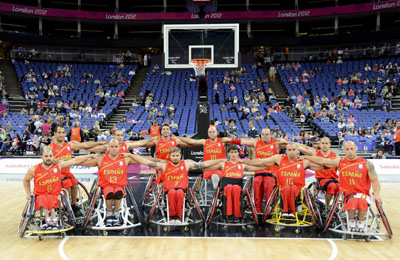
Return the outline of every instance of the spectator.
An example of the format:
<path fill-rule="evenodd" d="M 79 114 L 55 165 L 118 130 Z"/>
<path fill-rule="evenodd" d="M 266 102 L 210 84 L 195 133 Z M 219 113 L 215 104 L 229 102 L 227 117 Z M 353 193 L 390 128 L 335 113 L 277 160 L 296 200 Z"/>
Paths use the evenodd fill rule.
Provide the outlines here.
<path fill-rule="evenodd" d="M 229 129 L 226 130 L 227 137 L 232 138 L 238 138 L 238 128 L 234 125 L 236 124 L 236 120 L 232 119 L 230 119 L 229 122 Z"/>
<path fill-rule="evenodd" d="M 384 149 L 380 148 L 378 149 L 376 154 L 372 155 L 372 159 L 386 159 L 386 158 L 384 154 Z"/>
<path fill-rule="evenodd" d="M 259 138 L 259 132 L 255 127 L 255 122 L 251 120 L 250 122 L 249 120 L 249 130 L 247 134 L 247 137 L 250 138 Z M 251 159 L 255 159 L 255 148 L 253 147 L 247 147 L 248 152 L 250 160 Z"/>

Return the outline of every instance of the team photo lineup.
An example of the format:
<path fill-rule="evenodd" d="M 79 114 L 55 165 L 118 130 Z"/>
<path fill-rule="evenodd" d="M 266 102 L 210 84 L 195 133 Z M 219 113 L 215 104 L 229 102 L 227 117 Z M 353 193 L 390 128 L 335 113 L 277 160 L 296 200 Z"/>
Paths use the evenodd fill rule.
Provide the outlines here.
<path fill-rule="evenodd" d="M 238 258 L 283 257 L 279 252 L 288 251 L 286 257 L 304 259 L 363 259 L 367 257 L 382 259 L 398 259 L 400 252 L 395 234 L 400 228 L 399 212 L 396 206 L 400 180 L 400 31 L 399 23 L 400 5 L 397 1 L 320 1 L 302 0 L 265 2 L 260 0 L 242 1 L 234 4 L 226 0 L 144 1 L 113 0 L 83 0 L 72 3 L 16 0 L 0 2 L 0 194 L 4 199 L 0 206 L 7 216 L 1 220 L 4 259 L 63 259 L 127 257 L 152 258 Z M 120 253 L 110 250 L 120 246 Z"/>

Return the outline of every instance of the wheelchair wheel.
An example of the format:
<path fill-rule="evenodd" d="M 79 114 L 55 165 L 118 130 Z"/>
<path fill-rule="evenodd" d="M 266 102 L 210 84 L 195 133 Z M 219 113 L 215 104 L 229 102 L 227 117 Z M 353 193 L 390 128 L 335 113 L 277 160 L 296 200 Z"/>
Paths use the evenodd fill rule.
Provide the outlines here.
<path fill-rule="evenodd" d="M 101 193 L 101 189 L 99 188 L 98 187 L 94 194 L 91 197 L 90 203 L 85 215 L 85 220 L 82 227 L 82 230 L 85 230 L 90 220 L 90 218 L 92 214 L 94 207 L 96 203 L 97 198 Z"/>
<path fill-rule="evenodd" d="M 90 198 L 95 195 L 96 190 L 98 186 L 98 178 L 95 178 L 92 184 L 89 194 Z"/>
<path fill-rule="evenodd" d="M 303 195 L 305 202 L 306 205 L 309 210 L 313 221 L 317 228 L 318 229 L 322 229 L 322 219 L 319 211 L 317 207 L 316 206 L 315 201 L 311 198 L 311 194 L 309 190 L 307 189 L 303 189 Z"/>
<path fill-rule="evenodd" d="M 90 194 L 85 186 L 80 182 L 78 182 L 79 190 L 79 201 L 78 201 L 82 209 L 83 208 L 90 202 L 90 198 L 91 194 Z"/>
<path fill-rule="evenodd" d="M 243 188 L 243 190 L 244 192 L 249 191 L 250 196 L 251 194 L 253 185 L 254 177 L 250 177 L 246 182 Z"/>
<path fill-rule="evenodd" d="M 158 189 L 158 194 L 154 204 L 150 212 L 148 218 L 147 223 L 149 226 L 150 221 L 152 218 L 152 217 L 156 210 L 158 204 L 160 200 L 161 196 L 163 192 L 163 189 L 161 188 Z"/>
<path fill-rule="evenodd" d="M 126 192 L 128 201 L 130 205 L 127 206 L 133 206 L 134 209 L 138 219 L 139 223 L 142 223 L 142 215 L 138 207 L 138 205 L 134 196 L 133 191 L 133 190 L 130 184 L 128 182 L 128 185 L 126 187 Z"/>
<path fill-rule="evenodd" d="M 191 198 L 192 199 L 196 209 L 203 223 L 204 223 L 204 217 L 200 208 L 197 201 L 196 196 L 195 198 L 194 193 L 192 189 L 193 188 L 189 188 L 189 191 Z"/>
<path fill-rule="evenodd" d="M 342 193 L 338 193 L 335 197 L 330 209 L 329 213 L 328 214 L 324 227 L 323 232 L 326 232 L 337 210 L 339 202 L 339 199 L 342 195 Z"/>
<path fill-rule="evenodd" d="M 194 193 L 199 193 L 201 189 L 201 185 L 203 178 L 203 174 L 202 174 L 198 176 L 195 181 L 192 187 Z"/>
<path fill-rule="evenodd" d="M 277 185 L 273 190 L 265 206 L 264 212 L 263 223 L 268 219 L 273 212 L 274 211 L 274 207 L 276 203 L 278 196 L 279 187 L 278 189 Z"/>
<path fill-rule="evenodd" d="M 220 190 L 219 186 L 216 191 L 213 199 L 210 206 L 206 220 L 207 226 L 209 226 L 213 217 L 217 204 L 220 191 Z"/>
<path fill-rule="evenodd" d="M 384 225 L 386 230 L 387 230 L 389 238 L 391 239 L 393 234 L 393 233 L 388 220 L 384 211 L 381 204 L 377 201 L 375 201 L 377 209 Z"/>
<path fill-rule="evenodd" d="M 255 207 L 254 203 L 250 194 L 249 188 L 245 189 L 247 190 L 243 190 L 245 191 L 244 196 L 247 196 L 248 203 L 252 212 L 252 215 L 254 219 L 256 225 L 258 226 L 259 223 L 258 222 L 257 212 Z"/>
<path fill-rule="evenodd" d="M 61 214 L 61 211 L 63 211 L 63 213 L 67 218 L 70 226 L 76 227 L 76 221 L 70 204 L 67 198 L 62 194 L 61 193 L 60 198 L 62 203 L 61 203 L 63 207 L 63 210 L 60 209 L 60 214 Z M 63 218 L 62 220 L 60 215 L 60 220 L 61 219 L 63 222 Z"/>
<path fill-rule="evenodd" d="M 154 180 L 155 176 L 153 173 L 149 179 L 146 186 L 145 191 L 143 196 L 142 207 L 144 207 L 144 206 L 147 201 L 150 191 L 153 190 L 154 186 Z"/>
<path fill-rule="evenodd" d="M 32 195 L 30 200 L 28 201 L 27 202 L 23 211 L 22 214 L 19 224 L 18 228 L 18 232 L 21 238 L 23 237 L 26 231 L 27 230 L 32 217 L 32 213 L 34 208 L 34 203 L 35 197 L 36 196 Z"/>

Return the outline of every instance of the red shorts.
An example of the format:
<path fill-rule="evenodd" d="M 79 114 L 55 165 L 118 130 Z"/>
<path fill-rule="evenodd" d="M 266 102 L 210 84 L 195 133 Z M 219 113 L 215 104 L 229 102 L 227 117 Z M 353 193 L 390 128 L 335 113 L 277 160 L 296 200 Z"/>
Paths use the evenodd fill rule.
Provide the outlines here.
<path fill-rule="evenodd" d="M 124 186 L 105 186 L 107 187 L 102 187 L 102 191 L 104 195 L 105 199 L 109 193 L 112 193 L 113 195 L 113 199 L 114 197 L 116 192 L 121 191 L 123 193 L 123 197 L 125 197 L 125 195 Z"/>
<path fill-rule="evenodd" d="M 50 210 L 54 208 L 58 208 L 59 206 L 58 199 L 58 195 L 50 194 L 39 194 L 35 196 L 35 208 L 36 210 L 40 210 L 40 207 L 43 207 L 45 209 Z"/>
<path fill-rule="evenodd" d="M 216 174 L 221 178 L 223 172 L 220 170 L 212 170 L 208 171 L 204 171 L 203 176 L 204 179 L 210 179 L 212 175 Z"/>
<path fill-rule="evenodd" d="M 363 194 L 358 194 L 354 196 L 353 196 L 346 200 L 345 198 L 344 209 L 345 211 L 353 209 L 358 210 L 368 210 L 369 202 L 368 203 L 369 198 L 368 197 L 370 196 Z"/>
<path fill-rule="evenodd" d="M 69 174 L 71 175 L 64 175 L 62 178 L 61 185 L 62 183 L 62 188 L 64 189 L 68 189 L 73 186 L 77 184 L 78 184 L 78 182 L 74 176 L 75 175 Z"/>

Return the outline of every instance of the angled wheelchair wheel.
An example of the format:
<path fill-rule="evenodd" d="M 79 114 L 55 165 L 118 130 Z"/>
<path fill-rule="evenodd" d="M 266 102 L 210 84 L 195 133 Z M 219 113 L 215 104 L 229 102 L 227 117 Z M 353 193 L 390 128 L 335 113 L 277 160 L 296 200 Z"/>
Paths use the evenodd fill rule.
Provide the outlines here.
<path fill-rule="evenodd" d="M 138 218 L 138 220 L 141 224 L 143 220 L 142 218 L 142 215 L 138 207 L 137 201 L 136 200 L 134 196 L 133 190 L 130 184 L 128 182 L 128 185 L 126 187 L 126 192 L 128 201 L 130 205 L 128 205 L 128 206 L 132 205 Z"/>
<path fill-rule="evenodd" d="M 316 205 L 314 200 L 311 196 L 311 194 L 309 190 L 307 189 L 303 189 L 303 195 L 305 202 L 306 205 L 309 210 L 313 221 L 317 228 L 318 229 L 322 229 L 322 219 L 319 211 Z"/>
<path fill-rule="evenodd" d="M 277 185 L 273 190 L 265 206 L 263 220 L 263 224 L 270 217 L 274 210 L 274 208 L 278 198 L 278 195 L 279 189 Z"/>
<path fill-rule="evenodd" d="M 153 215 L 155 212 L 158 204 L 160 200 L 161 196 L 163 192 L 163 189 L 161 188 L 158 189 L 158 194 L 154 204 L 150 212 L 147 220 L 147 224 L 149 225 L 151 218 L 152 220 Z"/>
<path fill-rule="evenodd" d="M 75 217 L 72 210 L 71 206 L 67 198 L 62 194 L 60 196 L 61 203 L 62 208 L 59 209 L 61 214 L 62 210 L 63 212 L 63 213 L 66 217 L 70 226 L 76 227 L 76 222 Z M 61 216 L 60 216 L 61 222 L 62 220 L 64 224 L 64 219 L 61 218 Z"/>
<path fill-rule="evenodd" d="M 85 220 L 82 227 L 82 230 L 85 230 L 90 220 L 90 218 L 93 212 L 93 210 L 95 206 L 97 198 L 101 193 L 101 189 L 100 188 L 96 188 L 98 189 L 92 194 L 90 202 L 89 207 L 86 212 L 85 215 Z"/>
<path fill-rule="evenodd" d="M 393 233 L 388 220 L 386 215 L 383 209 L 381 204 L 377 201 L 375 201 L 377 209 L 384 225 L 390 239 L 392 238 Z"/>
<path fill-rule="evenodd" d="M 18 228 L 18 232 L 21 238 L 22 238 L 27 230 L 32 217 L 32 215 L 34 208 L 35 195 L 32 195 L 30 200 L 28 201 L 27 202 L 23 211 L 22 214 L 19 224 Z"/>
<path fill-rule="evenodd" d="M 220 188 L 218 187 L 215 193 L 214 197 L 212 201 L 207 215 L 206 222 L 206 223 L 208 227 L 211 223 L 213 216 L 214 215 L 217 204 L 220 191 Z"/>
<path fill-rule="evenodd" d="M 243 188 L 243 190 L 244 192 L 249 191 L 250 196 L 253 188 L 253 185 L 254 177 L 250 177 L 246 182 Z"/>
<path fill-rule="evenodd" d="M 89 194 L 90 194 L 89 196 L 91 197 L 96 194 L 93 193 L 95 193 L 98 186 L 98 178 L 95 178 L 92 184 Z"/>
<path fill-rule="evenodd" d="M 200 174 L 196 179 L 192 187 L 193 192 L 195 193 L 199 193 L 201 189 L 201 185 L 203 178 L 203 174 Z"/>
<path fill-rule="evenodd" d="M 155 176 L 156 175 L 152 174 L 147 183 L 143 197 L 142 206 L 143 207 L 147 201 L 149 196 L 149 194 L 154 187 Z"/>
<path fill-rule="evenodd" d="M 204 217 L 200 208 L 197 201 L 196 196 L 195 198 L 194 193 L 192 189 L 193 188 L 189 188 L 189 191 L 191 198 L 192 199 L 196 209 L 203 223 L 204 223 Z"/>
<path fill-rule="evenodd" d="M 342 193 L 338 193 L 335 197 L 333 202 L 331 206 L 327 217 L 324 226 L 323 232 L 326 232 L 337 210 L 338 206 L 340 200 L 339 199 L 342 195 Z"/>
<path fill-rule="evenodd" d="M 250 193 L 249 189 L 245 189 L 244 192 L 245 190 L 244 196 L 247 197 L 247 201 L 249 205 L 248 206 L 250 207 L 252 214 L 254 220 L 256 225 L 258 226 L 259 223 L 258 222 L 257 212 L 253 201 L 251 196 Z"/>
<path fill-rule="evenodd" d="M 85 185 L 80 182 L 78 182 L 79 188 L 79 193 L 80 191 L 79 198 L 79 202 L 81 205 L 79 206 L 84 206 L 85 202 L 89 203 L 91 195 L 85 186 Z"/>

